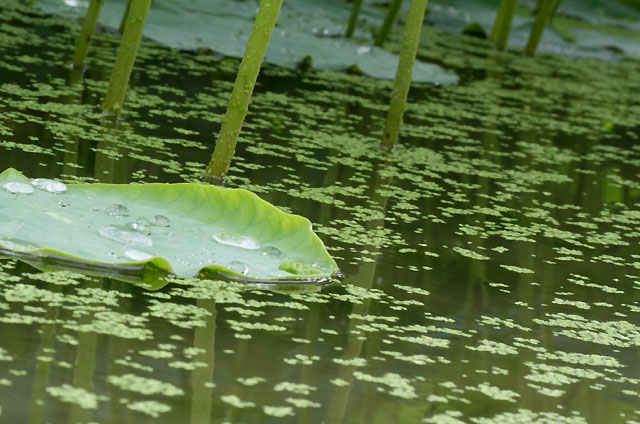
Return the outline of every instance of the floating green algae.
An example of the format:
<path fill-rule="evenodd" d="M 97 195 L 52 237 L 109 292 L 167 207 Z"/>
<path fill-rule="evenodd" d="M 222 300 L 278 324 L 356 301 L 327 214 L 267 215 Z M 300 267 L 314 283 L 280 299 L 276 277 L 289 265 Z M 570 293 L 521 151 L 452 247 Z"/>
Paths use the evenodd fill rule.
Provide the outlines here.
<path fill-rule="evenodd" d="M 318 234 L 346 274 L 345 284 L 310 293 L 270 292 L 218 280 L 172 278 L 166 287 L 153 293 L 109 279 L 62 272 L 44 272 L 8 258 L 0 260 L 0 324 L 3 336 L 0 377 L 2 414 L 8 421 L 34 420 L 59 410 L 62 416 L 48 421 L 104 422 L 115 416 L 166 423 L 189 419 L 200 422 L 284 421 L 349 422 L 350 416 L 375 421 L 430 422 L 638 422 L 636 365 L 639 275 L 637 250 L 640 149 L 636 146 L 638 113 L 633 95 L 640 87 L 634 57 L 612 62 L 543 55 L 535 60 L 493 51 L 480 40 L 451 35 L 425 25 L 420 56 L 442 62 L 462 76 L 459 86 L 414 85 L 399 148 L 385 153 L 376 150 L 389 87 L 387 82 L 321 71 L 302 74 L 266 66 L 252 106 L 257 108 L 240 140 L 229 186 L 251 189 L 270 202 L 318 222 Z M 238 63 L 203 52 L 181 53 L 143 40 L 140 71 L 134 76 L 126 113 L 116 132 L 100 126 L 96 112 L 117 41 L 108 31 L 95 34 L 95 50 L 80 84 L 68 85 L 69 71 L 64 65 L 75 27 L 66 21 L 3 4 L 0 67 L 7 83 L 1 85 L 0 165 L 67 182 L 138 183 L 197 181 Z M 84 409 L 46 391 L 66 384 L 96 395 L 98 408 Z M 153 393 L 127 390 L 128 386 L 152 388 Z"/>

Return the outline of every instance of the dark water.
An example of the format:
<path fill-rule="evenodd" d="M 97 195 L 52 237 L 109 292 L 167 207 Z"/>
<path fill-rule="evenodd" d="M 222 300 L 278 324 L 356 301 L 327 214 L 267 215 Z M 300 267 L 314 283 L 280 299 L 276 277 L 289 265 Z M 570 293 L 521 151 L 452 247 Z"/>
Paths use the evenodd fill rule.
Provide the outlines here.
<path fill-rule="evenodd" d="M 525 423 L 631 423 L 640 421 L 640 248 L 640 149 L 637 140 L 640 114 L 638 61 L 604 62 L 548 56 L 532 59 L 492 52 L 484 43 L 425 30 L 430 42 L 420 53 L 458 71 L 464 80 L 456 87 L 415 86 L 412 92 L 399 147 L 390 153 L 377 150 L 391 83 L 346 75 L 318 72 L 305 75 L 268 66 L 261 75 L 231 170 L 231 186 L 248 188 L 283 209 L 309 218 L 345 274 L 343 282 L 310 294 L 285 294 L 243 285 L 205 280 L 176 280 L 155 292 L 114 280 L 68 272 L 44 272 L 10 258 L 0 261 L 0 423 L 276 422 L 343 423 Z M 197 181 L 212 151 L 237 63 L 205 53 L 177 52 L 146 42 L 140 52 L 123 122 L 116 129 L 101 127 L 98 115 L 117 42 L 108 32 L 96 36 L 84 78 L 72 74 L 66 65 L 77 26 L 9 2 L 0 15 L 0 170 L 11 166 L 31 177 L 49 177 L 66 181 L 131 183 Z"/>

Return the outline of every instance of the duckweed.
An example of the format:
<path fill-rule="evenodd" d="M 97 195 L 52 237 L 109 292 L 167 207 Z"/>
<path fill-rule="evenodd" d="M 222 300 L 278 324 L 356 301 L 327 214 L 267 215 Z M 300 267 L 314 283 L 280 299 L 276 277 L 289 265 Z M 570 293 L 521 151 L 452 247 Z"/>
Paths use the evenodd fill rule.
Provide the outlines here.
<path fill-rule="evenodd" d="M 383 81 L 326 71 L 298 72 L 271 66 L 264 67 L 229 176 L 228 186 L 250 189 L 284 210 L 307 216 L 344 273 L 343 282 L 323 287 L 259 286 L 207 279 L 171 278 L 156 292 L 77 269 L 59 270 L 47 261 L 20 262 L 8 257 L 0 259 L 0 297 L 2 416 L 4 420 L 62 422 L 73 415 L 80 422 L 104 422 L 115 416 L 126 422 L 212 421 L 349 422 L 352 416 L 378 421 L 457 423 L 568 423 L 637 421 L 637 375 L 640 214 L 638 110 L 633 95 L 640 87 L 637 58 L 625 57 L 617 62 L 543 54 L 534 59 L 495 50 L 481 40 L 444 32 L 440 23 L 425 27 L 419 54 L 423 61 L 434 60 L 461 75 L 458 86 L 414 85 L 397 149 L 387 153 L 376 150 L 390 84 Z M 118 38 L 106 31 L 96 33 L 84 78 L 73 84 L 65 60 L 77 27 L 63 18 L 42 15 L 20 2 L 3 2 L 1 27 L 0 166 L 19 168 L 24 174 L 65 182 L 133 183 L 198 181 L 211 148 L 211 136 L 219 125 L 238 62 L 206 52 L 172 50 L 145 39 L 123 118 L 115 129 L 102 126 L 97 113 Z M 156 217 L 154 230 L 171 232 L 176 224 Z M 434 1 L 431 19 L 455 14 Z M 55 207 L 64 208 L 65 193 L 55 194 Z M 400 35 L 392 32 L 388 47 L 396 50 Z M 2 190 L 7 202 L 15 194 Z"/>

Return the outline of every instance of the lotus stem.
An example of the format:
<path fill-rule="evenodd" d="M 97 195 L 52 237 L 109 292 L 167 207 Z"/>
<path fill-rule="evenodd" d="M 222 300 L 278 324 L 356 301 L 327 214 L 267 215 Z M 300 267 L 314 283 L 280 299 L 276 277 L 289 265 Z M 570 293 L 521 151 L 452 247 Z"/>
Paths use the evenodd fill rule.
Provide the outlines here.
<path fill-rule="evenodd" d="M 126 23 L 111 75 L 108 89 L 103 106 L 103 114 L 112 115 L 119 115 L 123 105 L 128 84 L 147 14 L 151 0 L 132 0 L 130 9 L 126 19 Z"/>
<path fill-rule="evenodd" d="M 544 31 L 545 26 L 550 22 L 553 15 L 559 4 L 559 0 L 541 0 L 538 5 L 538 9 L 535 21 L 532 28 L 526 45 L 524 51 L 526 55 L 533 56 L 537 49 L 539 42 Z"/>
<path fill-rule="evenodd" d="M 388 37 L 391 28 L 401 6 L 403 0 L 393 0 L 389 7 L 386 14 L 385 19 L 376 37 L 374 44 L 377 46 L 382 46 Z"/>
<path fill-rule="evenodd" d="M 127 0 L 127 1 L 124 12 L 122 16 L 121 21 L 119 25 L 118 32 L 121 34 L 123 34 L 126 23 L 126 20 L 131 7 L 132 0 Z"/>
<path fill-rule="evenodd" d="M 81 31 L 76 41 L 74 54 L 72 60 L 72 64 L 74 68 L 80 68 L 87 56 L 90 45 L 90 42 L 95 29 L 100 10 L 105 0 L 91 0 L 88 7 Z"/>
<path fill-rule="evenodd" d="M 402 45 L 388 112 L 382 139 L 382 145 L 387 146 L 394 146 L 398 141 L 399 132 L 410 86 L 413 66 L 415 61 L 419 40 L 428 0 L 411 0 L 402 41 Z"/>
<path fill-rule="evenodd" d="M 499 50 L 503 50 L 506 45 L 511 27 L 511 23 L 517 6 L 517 0 L 502 0 L 494 22 L 490 36 L 491 39 Z"/>
<path fill-rule="evenodd" d="M 552 4 L 551 9 L 550 16 L 549 20 L 551 21 L 555 15 L 559 5 L 560 5 L 561 1 L 562 0 L 552 0 Z"/>
<path fill-rule="evenodd" d="M 212 183 L 221 184 L 228 171 L 242 126 L 248 111 L 249 104 L 259 71 L 282 5 L 282 0 L 261 0 L 259 8 L 244 53 L 229 101 L 224 119 L 211 160 L 205 171 L 205 179 Z"/>
<path fill-rule="evenodd" d="M 363 0 L 354 0 L 349 20 L 347 29 L 345 34 L 345 38 L 351 38 L 354 32 L 357 21 Z"/>

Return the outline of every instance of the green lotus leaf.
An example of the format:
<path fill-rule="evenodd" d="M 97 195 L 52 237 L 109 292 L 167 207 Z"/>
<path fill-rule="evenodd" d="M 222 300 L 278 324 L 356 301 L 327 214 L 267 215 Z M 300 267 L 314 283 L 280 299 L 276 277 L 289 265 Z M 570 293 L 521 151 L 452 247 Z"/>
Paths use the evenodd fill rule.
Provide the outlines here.
<path fill-rule="evenodd" d="M 640 38 L 640 0 L 564 0 L 560 2 L 555 16 L 550 25 L 546 27 L 536 51 L 543 53 L 562 54 L 571 57 L 591 57 L 606 60 L 618 60 L 621 54 L 640 56 L 640 50 L 638 46 Z M 428 15 L 428 20 L 433 26 L 453 32 L 462 32 L 471 20 L 481 26 L 488 34 L 491 30 L 501 0 L 458 0 L 454 2 L 438 1 L 434 0 L 428 3 L 433 12 Z M 520 0 L 518 4 L 518 12 L 513 18 L 508 41 L 508 47 L 523 49 L 527 42 L 535 17 L 537 2 L 533 0 Z"/>
<path fill-rule="evenodd" d="M 260 282 L 326 281 L 338 272 L 337 266 L 305 218 L 283 212 L 251 192 L 241 189 L 229 189 L 195 183 L 126 185 L 120 184 L 64 184 L 53 180 L 28 178 L 10 167 L 0 175 L 0 251 L 17 256 L 42 268 L 70 267 L 126 280 L 135 279 L 141 269 L 145 271 L 143 279 L 156 289 L 157 274 L 167 273 L 185 277 L 213 274 L 231 279 Z"/>
<path fill-rule="evenodd" d="M 306 56 L 313 57 L 313 66 L 318 69 L 343 70 L 355 65 L 367 75 L 377 78 L 394 79 L 399 56 L 374 45 L 371 32 L 377 31 L 385 16 L 385 9 L 365 3 L 360 14 L 360 23 L 353 39 L 347 39 L 343 37 L 353 4 L 338 0 L 321 1 L 313 0 L 288 0 L 283 3 L 276 27 L 271 38 L 264 62 L 294 68 Z M 153 3 L 145 23 L 144 35 L 159 43 L 180 49 L 207 48 L 231 57 L 242 57 L 258 6 L 258 1 L 216 0 L 164 0 Z M 412 74 L 413 81 L 437 83 L 443 85 L 454 84 L 459 80 L 456 74 L 437 65 L 416 60 Z M 47 13 L 55 13 L 76 18 L 85 16 L 87 1 L 37 0 L 36 5 Z M 99 19 L 102 24 L 114 28 L 118 27 L 126 4 L 126 0 L 110 0 L 103 3 Z"/>

